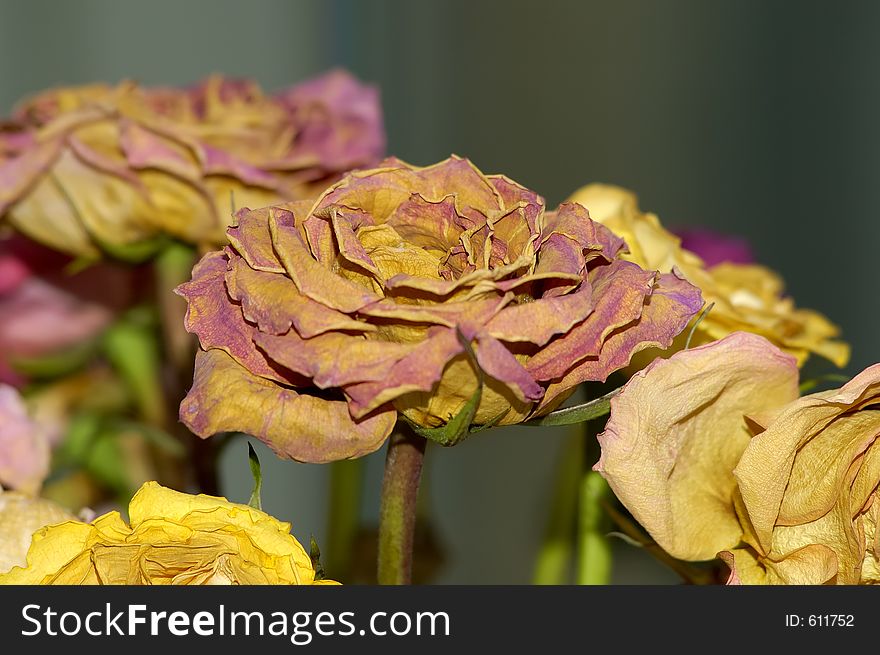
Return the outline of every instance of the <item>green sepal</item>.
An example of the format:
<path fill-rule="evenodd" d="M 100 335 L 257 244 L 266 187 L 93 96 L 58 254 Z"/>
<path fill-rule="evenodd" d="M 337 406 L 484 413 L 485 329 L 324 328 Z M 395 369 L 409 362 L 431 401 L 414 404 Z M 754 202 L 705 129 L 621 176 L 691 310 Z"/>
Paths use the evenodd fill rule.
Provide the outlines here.
<path fill-rule="evenodd" d="M 484 374 L 476 359 L 472 346 L 459 329 L 456 329 L 456 334 L 477 374 L 477 386 L 475 392 L 455 416 L 451 416 L 445 425 L 437 428 L 426 428 L 418 425 L 401 415 L 416 434 L 444 446 L 454 446 L 478 430 L 472 430 L 471 426 L 482 398 L 482 389 L 484 381 Z M 503 416 L 495 420 L 500 420 Z"/>
<path fill-rule="evenodd" d="M 169 241 L 168 236 L 160 235 L 128 244 L 115 244 L 100 240 L 92 232 L 91 237 L 103 251 L 113 258 L 126 263 L 136 264 L 148 261 L 164 250 Z"/>
<path fill-rule="evenodd" d="M 582 404 L 557 410 L 544 416 L 529 420 L 522 424 L 528 426 L 561 426 L 581 423 L 607 415 L 610 411 L 610 400 L 622 390 L 616 389 L 607 394 Z"/>
<path fill-rule="evenodd" d="M 315 573 L 315 580 L 321 580 L 325 579 L 326 573 L 323 565 L 321 562 L 321 552 L 316 540 L 313 535 L 310 538 L 310 560 Z"/>
<path fill-rule="evenodd" d="M 262 478 L 261 465 L 258 456 L 251 443 L 248 441 L 248 456 L 250 469 L 254 480 L 254 486 L 247 505 L 258 510 L 262 510 L 261 498 Z"/>

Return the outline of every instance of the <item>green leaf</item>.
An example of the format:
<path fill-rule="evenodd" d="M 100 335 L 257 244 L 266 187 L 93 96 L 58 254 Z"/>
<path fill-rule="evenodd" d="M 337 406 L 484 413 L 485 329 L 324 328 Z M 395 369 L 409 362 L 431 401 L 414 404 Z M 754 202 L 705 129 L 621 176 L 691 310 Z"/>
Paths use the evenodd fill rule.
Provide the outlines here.
<path fill-rule="evenodd" d="M 322 563 L 321 562 L 321 553 L 317 542 L 313 536 L 310 536 L 310 557 L 313 568 L 315 572 L 315 580 L 323 580 L 326 574 Z"/>
<path fill-rule="evenodd" d="M 130 497 L 133 491 L 133 485 L 129 475 L 123 450 L 121 447 L 118 434 L 109 430 L 98 435 L 91 446 L 86 459 L 83 463 L 85 469 L 96 479 L 121 497 Z"/>
<path fill-rule="evenodd" d="M 423 428 L 403 417 L 416 434 L 445 446 L 452 446 L 461 442 L 476 430 L 471 430 L 471 425 L 481 401 L 484 378 L 483 372 L 477 362 L 472 346 L 459 329 L 456 329 L 457 337 L 464 348 L 466 354 L 476 370 L 477 376 L 477 388 L 472 396 L 456 415 L 451 417 L 444 426 L 436 428 Z M 503 418 L 503 414 L 493 420 L 497 422 Z"/>
<path fill-rule="evenodd" d="M 600 397 L 582 404 L 557 410 L 546 415 L 527 421 L 522 425 L 531 426 L 562 426 L 585 422 L 605 415 L 610 412 L 610 400 L 622 390 L 618 388 Z"/>
<path fill-rule="evenodd" d="M 82 465 L 88 456 L 89 452 L 101 429 L 101 417 L 92 413 L 81 413 L 75 415 L 71 418 L 63 439 L 54 456 L 56 466 L 77 465 Z"/>
<path fill-rule="evenodd" d="M 85 342 L 66 347 L 61 350 L 45 355 L 37 357 L 11 357 L 9 363 L 14 370 L 32 379 L 39 379 L 54 378 L 69 375 L 84 367 L 93 356 L 98 348 L 98 342 L 95 338 Z"/>
<path fill-rule="evenodd" d="M 146 442 L 169 455 L 176 457 L 183 457 L 186 453 L 186 449 L 183 444 L 165 431 L 156 427 L 137 422 L 124 419 L 119 419 L 111 417 L 107 422 L 108 427 L 117 432 L 132 432 L 137 434 Z"/>
<path fill-rule="evenodd" d="M 165 425 L 166 409 L 160 367 L 160 347 L 155 330 L 146 322 L 143 313 L 130 312 L 114 324 L 105 332 L 102 344 L 105 355 L 121 376 L 129 389 L 143 419 L 152 425 Z"/>
<path fill-rule="evenodd" d="M 254 479 L 254 487 L 247 505 L 258 510 L 262 510 L 261 501 L 261 494 L 262 480 L 261 465 L 258 456 L 251 443 L 248 441 L 248 455 L 251 472 Z"/>
<path fill-rule="evenodd" d="M 112 257 L 127 263 L 141 263 L 153 258 L 165 248 L 169 240 L 167 236 L 161 235 L 128 244 L 115 244 L 101 240 L 92 232 L 91 237 L 100 247 L 104 251 Z"/>

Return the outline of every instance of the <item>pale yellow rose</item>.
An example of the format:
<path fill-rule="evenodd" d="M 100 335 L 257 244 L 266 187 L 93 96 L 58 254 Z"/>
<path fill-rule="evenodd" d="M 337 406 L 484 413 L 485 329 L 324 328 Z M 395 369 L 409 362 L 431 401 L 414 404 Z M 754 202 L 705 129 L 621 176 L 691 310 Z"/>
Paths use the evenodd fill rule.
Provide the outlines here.
<path fill-rule="evenodd" d="M 741 331 L 712 344 L 679 352 L 668 359 L 659 358 L 634 376 L 611 402 L 611 413 L 605 430 L 599 437 L 602 450 L 596 469 L 606 478 L 618 498 L 664 550 L 678 559 L 693 561 L 714 559 L 719 551 L 736 547 L 744 532 L 734 508 L 736 482 L 732 471 L 751 440 L 744 414 L 766 412 L 798 398 L 798 378 L 795 360 L 758 336 Z"/>
<path fill-rule="evenodd" d="M 880 364 L 870 367 L 841 388 L 798 398 L 798 374 L 794 359 L 757 335 L 737 333 L 711 344 L 677 353 L 668 359 L 658 359 L 633 377 L 613 401 L 606 431 L 598 437 L 603 451 L 597 467 L 625 506 L 664 550 L 677 559 L 699 561 L 721 557 L 731 569 L 730 584 L 880 584 L 880 536 L 876 528 L 880 511 L 880 444 Z"/>
<path fill-rule="evenodd" d="M 33 533 L 48 525 L 73 520 L 73 516 L 57 504 L 45 499 L 34 497 L 17 492 L 0 490 L 0 574 L 4 573 L 16 566 L 23 566 L 26 562 L 26 557 Z"/>
<path fill-rule="evenodd" d="M 708 269 L 696 254 L 681 247 L 681 240 L 663 227 L 656 215 L 640 210 L 636 195 L 625 189 L 611 185 L 591 184 L 576 191 L 569 199 L 587 207 L 592 219 L 607 226 L 626 241 L 630 251 L 624 257 L 647 269 L 666 271 L 677 270 L 690 282 L 701 289 L 706 305 L 715 304 L 694 331 L 691 345 L 699 345 L 719 339 L 736 331 L 745 331 L 760 334 L 789 354 L 793 354 L 801 365 L 811 353 L 819 355 L 842 367 L 847 364 L 850 352 L 848 345 L 835 339 L 840 330 L 817 311 L 796 308 L 793 300 L 783 295 L 783 281 L 776 273 L 760 265 L 724 263 Z M 686 328 L 667 353 L 675 352 L 683 347 L 689 332 Z M 655 350 L 642 354 L 638 361 L 643 365 L 658 355 Z"/>
<path fill-rule="evenodd" d="M 291 526 L 249 506 L 232 503 L 223 498 L 180 493 L 148 481 L 132 498 L 129 508 L 130 520 L 127 524 L 115 510 L 87 524 L 72 520 L 41 529 L 34 536 L 24 568 L 17 567 L 0 577 L 0 584 L 148 584 L 152 585 L 233 584 L 305 584 L 334 583 L 315 579 L 315 572 L 309 555 L 290 533 Z"/>
<path fill-rule="evenodd" d="M 752 422 L 754 436 L 734 471 L 739 490 L 737 510 L 746 529 L 745 540 L 749 547 L 726 556 L 739 582 L 747 584 L 880 584 L 880 535 L 876 529 L 880 510 L 880 408 L 880 363 L 865 370 L 841 388 L 806 396 L 767 416 L 756 416 Z"/>

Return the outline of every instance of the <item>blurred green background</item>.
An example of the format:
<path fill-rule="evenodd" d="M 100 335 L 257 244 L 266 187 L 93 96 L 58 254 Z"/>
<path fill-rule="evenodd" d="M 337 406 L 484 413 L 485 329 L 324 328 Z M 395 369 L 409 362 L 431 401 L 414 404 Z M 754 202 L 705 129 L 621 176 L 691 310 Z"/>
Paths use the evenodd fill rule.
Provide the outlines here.
<path fill-rule="evenodd" d="M 454 153 L 469 157 L 487 173 L 501 172 L 544 195 L 551 206 L 590 180 L 617 183 L 638 191 L 643 208 L 658 213 L 667 226 L 699 224 L 748 237 L 760 261 L 781 272 L 799 305 L 819 309 L 839 324 L 854 348 L 850 374 L 880 359 L 876 327 L 879 311 L 872 282 L 880 239 L 880 185 L 874 180 L 880 167 L 879 3 L 673 0 L 562 1 L 250 0 L 152 0 L 148 2 L 113 0 L 1 0 L 0 7 L 0 106 L 5 113 L 22 97 L 50 86 L 132 78 L 146 84 L 186 84 L 212 72 L 254 78 L 272 90 L 335 66 L 343 66 L 381 87 L 391 153 L 416 164 L 428 164 Z M 543 526 L 562 430 L 504 429 L 480 436 L 454 449 L 430 449 L 429 498 L 447 558 L 438 582 L 528 583 Z M 326 468 L 279 461 L 261 447 L 265 475 L 264 508 L 293 524 L 297 536 L 324 538 Z M 660 582 L 676 580 L 633 548 L 620 543 L 615 582 Z M 244 441 L 240 439 L 228 449 L 223 461 L 224 492 L 232 499 L 245 502 L 251 489 Z M 363 517 L 375 521 L 384 451 L 369 458 Z"/>

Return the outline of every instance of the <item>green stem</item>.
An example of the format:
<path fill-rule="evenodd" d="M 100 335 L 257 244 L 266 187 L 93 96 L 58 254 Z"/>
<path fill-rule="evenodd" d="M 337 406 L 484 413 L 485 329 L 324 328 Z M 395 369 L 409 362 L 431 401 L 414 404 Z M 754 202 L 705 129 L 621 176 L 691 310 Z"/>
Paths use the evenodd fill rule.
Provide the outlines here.
<path fill-rule="evenodd" d="M 543 542 L 537 558 L 533 579 L 535 585 L 557 585 L 564 584 L 574 549 L 573 540 L 578 504 L 578 490 L 582 469 L 584 440 L 579 430 L 568 436 L 561 450 L 550 514 Z"/>
<path fill-rule="evenodd" d="M 172 364 L 177 381 L 188 386 L 192 380 L 192 370 L 195 347 L 194 339 L 184 328 L 184 320 L 187 306 L 185 300 L 172 292 L 176 287 L 190 279 L 196 256 L 194 250 L 189 246 L 176 242 L 171 242 L 157 256 L 154 263 L 157 301 L 159 308 L 166 360 Z"/>
<path fill-rule="evenodd" d="M 178 242 L 170 242 L 157 256 L 154 261 L 157 300 L 160 316 L 165 358 L 169 371 L 167 377 L 169 388 L 166 397 L 170 414 L 174 419 L 171 429 L 187 447 L 190 452 L 189 458 L 196 484 L 201 492 L 211 495 L 220 495 L 217 471 L 217 442 L 213 439 L 195 439 L 177 420 L 180 405 L 186 390 L 192 383 L 193 367 L 196 344 L 195 338 L 183 328 L 187 306 L 185 301 L 173 292 L 176 287 L 190 279 L 197 255 L 192 247 Z"/>
<path fill-rule="evenodd" d="M 362 459 L 333 462 L 330 467 L 330 491 L 327 521 L 327 538 L 324 550 L 326 554 L 326 569 L 334 579 L 345 580 L 350 578 L 352 568 L 355 543 L 360 525 L 360 501 L 362 493 L 364 472 L 364 464 Z"/>
<path fill-rule="evenodd" d="M 412 574 L 414 535 L 417 511 L 417 500 L 424 454 L 427 440 L 416 435 L 402 420 L 389 440 L 382 490 L 379 524 L 379 548 L 377 577 L 379 584 L 388 585 L 411 584 Z"/>
<path fill-rule="evenodd" d="M 611 545 L 607 535 L 609 528 L 608 517 L 604 510 L 604 504 L 610 495 L 610 490 L 606 482 L 599 473 L 592 471 L 592 465 L 598 460 L 599 450 L 596 425 L 592 421 L 586 424 L 586 433 L 583 438 L 585 455 L 581 460 L 583 466 L 578 493 L 577 554 L 576 583 L 583 585 L 602 585 L 609 584 L 612 570 L 612 556 Z"/>

